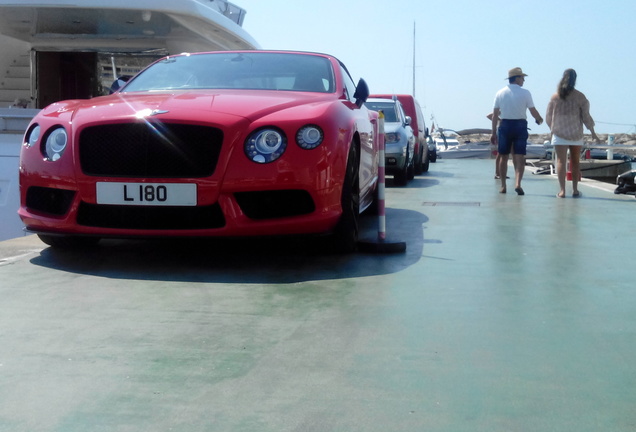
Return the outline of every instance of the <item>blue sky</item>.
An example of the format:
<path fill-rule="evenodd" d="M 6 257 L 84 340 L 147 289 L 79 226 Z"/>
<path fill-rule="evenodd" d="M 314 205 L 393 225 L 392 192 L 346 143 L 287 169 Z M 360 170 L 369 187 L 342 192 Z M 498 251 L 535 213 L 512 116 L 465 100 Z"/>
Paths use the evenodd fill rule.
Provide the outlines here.
<path fill-rule="evenodd" d="M 415 23 L 415 95 L 422 105 L 428 126 L 433 115 L 437 125 L 450 129 L 489 128 L 489 123 L 485 116 L 491 111 L 495 92 L 506 84 L 507 70 L 520 65 L 528 75 L 524 87 L 531 91 L 537 108 L 543 117 L 549 100 L 565 68 L 574 68 L 578 74 L 577 88 L 589 98 L 597 133 L 636 133 L 636 2 L 629 0 L 607 0 L 603 2 L 586 0 L 536 0 L 529 2 L 454 0 L 425 1 L 419 0 L 323 0 L 319 1 L 293 0 L 232 0 L 236 4 L 248 11 L 243 26 L 263 48 L 316 51 L 334 55 L 346 64 L 354 79 L 364 77 L 373 92 L 413 93 L 413 29 Z M 531 123 L 531 133 L 548 133 L 548 126 Z"/>

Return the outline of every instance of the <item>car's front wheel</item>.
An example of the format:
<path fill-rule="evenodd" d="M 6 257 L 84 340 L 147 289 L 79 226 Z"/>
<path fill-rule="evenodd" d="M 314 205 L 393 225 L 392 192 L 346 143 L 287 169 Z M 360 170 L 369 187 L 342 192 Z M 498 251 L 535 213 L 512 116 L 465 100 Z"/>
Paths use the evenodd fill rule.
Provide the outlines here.
<path fill-rule="evenodd" d="M 411 161 L 407 168 L 407 180 L 413 180 L 415 176 L 415 156 Z"/>
<path fill-rule="evenodd" d="M 421 145 L 419 151 L 416 156 L 414 165 L 415 167 L 415 175 L 419 175 L 425 172 L 424 166 L 424 155 L 422 146 Z"/>
<path fill-rule="evenodd" d="M 430 162 L 435 163 L 437 159 L 437 155 L 436 151 L 434 151 L 430 153 L 430 159 L 429 157 Z"/>
<path fill-rule="evenodd" d="M 406 157 L 406 161 L 404 166 L 400 171 L 395 173 L 394 178 L 394 183 L 399 186 L 403 186 L 407 185 L 409 178 L 409 168 L 410 166 L 412 170 L 412 165 L 408 164 L 409 155 L 407 151 Z"/>
<path fill-rule="evenodd" d="M 427 172 L 429 171 L 430 163 L 430 153 L 427 151 L 424 161 L 423 166 L 423 173 Z"/>
<path fill-rule="evenodd" d="M 357 143 L 353 142 L 350 147 L 341 198 L 342 215 L 338 223 L 332 236 L 332 246 L 335 251 L 341 253 L 350 253 L 356 251 L 359 233 L 359 210 L 360 202 L 359 169 L 360 158 L 359 149 Z"/>

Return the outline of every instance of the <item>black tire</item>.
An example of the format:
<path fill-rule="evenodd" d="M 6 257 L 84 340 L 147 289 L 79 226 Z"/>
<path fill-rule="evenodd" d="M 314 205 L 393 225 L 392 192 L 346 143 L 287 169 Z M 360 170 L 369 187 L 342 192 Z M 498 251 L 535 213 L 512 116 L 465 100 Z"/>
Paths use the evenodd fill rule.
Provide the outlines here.
<path fill-rule="evenodd" d="M 359 211 L 360 203 L 359 170 L 360 158 L 359 149 L 357 143 L 353 142 L 350 147 L 341 197 L 342 215 L 335 229 L 331 239 L 332 247 L 333 251 L 339 253 L 350 253 L 356 251 L 359 234 Z"/>
<path fill-rule="evenodd" d="M 394 184 L 398 186 L 405 186 L 408 182 L 408 165 L 405 164 L 405 165 L 401 171 L 395 173 L 394 176 Z M 407 152 L 406 159 L 407 161 L 408 159 L 408 154 Z"/>
<path fill-rule="evenodd" d="M 428 151 L 427 152 L 423 166 L 423 172 L 425 173 L 429 171 L 430 163 L 429 155 L 430 155 Z"/>
<path fill-rule="evenodd" d="M 87 237 L 65 236 L 38 234 L 38 236 L 42 242 L 54 248 L 61 249 L 79 249 L 94 246 L 99 242 L 100 238 L 98 237 Z"/>
<path fill-rule="evenodd" d="M 415 157 L 407 167 L 407 180 L 413 180 L 415 176 Z M 408 154 L 407 156 L 407 161 L 408 159 Z"/>
<path fill-rule="evenodd" d="M 430 157 L 430 162 L 435 163 L 437 159 L 437 153 L 435 150 L 435 153 L 434 151 Z"/>
<path fill-rule="evenodd" d="M 394 184 L 397 186 L 404 186 L 408 183 L 406 170 L 401 170 L 403 171 L 397 172 L 394 176 Z"/>
<path fill-rule="evenodd" d="M 421 145 L 420 148 L 414 164 L 414 171 L 415 175 L 421 175 L 424 171 L 425 173 L 425 166 L 423 160 L 423 148 Z"/>

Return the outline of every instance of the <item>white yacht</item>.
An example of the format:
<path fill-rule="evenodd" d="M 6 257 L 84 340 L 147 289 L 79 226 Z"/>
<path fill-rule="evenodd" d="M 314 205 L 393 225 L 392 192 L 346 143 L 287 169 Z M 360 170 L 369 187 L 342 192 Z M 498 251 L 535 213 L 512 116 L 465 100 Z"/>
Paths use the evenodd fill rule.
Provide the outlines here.
<path fill-rule="evenodd" d="M 85 99 L 108 93 L 113 82 L 123 76 L 132 75 L 151 62 L 164 55 L 185 52 L 243 49 L 260 49 L 259 44 L 241 27 L 247 11 L 225 0 L 58 0 L 47 4 L 41 0 L 0 0 L 0 179 L 0 241 L 24 235 L 17 211 L 19 204 L 18 172 L 20 147 L 23 133 L 31 118 L 42 108 L 53 102 L 68 99 Z"/>

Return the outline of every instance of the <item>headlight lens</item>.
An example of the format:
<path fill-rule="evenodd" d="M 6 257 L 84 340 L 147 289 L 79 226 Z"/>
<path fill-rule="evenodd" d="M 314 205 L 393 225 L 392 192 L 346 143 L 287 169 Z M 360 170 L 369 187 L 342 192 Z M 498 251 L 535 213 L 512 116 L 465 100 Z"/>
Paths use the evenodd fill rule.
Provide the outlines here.
<path fill-rule="evenodd" d="M 312 125 L 307 125 L 300 129 L 297 134 L 296 137 L 297 144 L 304 149 L 313 149 L 317 147 L 322 143 L 324 136 L 323 132 L 318 126 Z"/>
<path fill-rule="evenodd" d="M 385 136 L 385 142 L 388 143 L 396 143 L 400 141 L 400 137 L 398 133 L 386 133 Z"/>
<path fill-rule="evenodd" d="M 40 135 L 41 129 L 39 125 L 36 125 L 30 129 L 26 136 L 25 143 L 26 147 L 31 147 L 36 144 L 39 139 Z"/>
<path fill-rule="evenodd" d="M 259 130 L 251 134 L 246 141 L 245 146 L 245 153 L 249 159 L 257 163 L 267 163 L 272 162 L 279 158 L 285 152 L 287 145 L 287 141 L 285 136 L 281 131 L 270 128 Z"/>
<path fill-rule="evenodd" d="M 55 161 L 59 160 L 63 153 L 67 145 L 68 139 L 67 134 L 64 128 L 60 127 L 53 130 L 48 136 L 46 140 L 45 147 L 45 155 L 49 161 Z"/>

